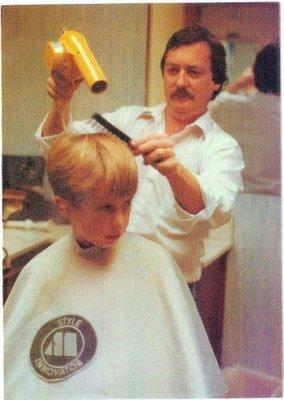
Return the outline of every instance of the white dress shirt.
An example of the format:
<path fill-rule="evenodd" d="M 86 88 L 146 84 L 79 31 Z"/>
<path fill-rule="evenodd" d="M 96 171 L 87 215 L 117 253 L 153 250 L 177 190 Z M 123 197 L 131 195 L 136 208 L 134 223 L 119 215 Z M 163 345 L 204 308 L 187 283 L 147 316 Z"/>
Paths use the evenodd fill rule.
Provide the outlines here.
<path fill-rule="evenodd" d="M 205 206 L 203 210 L 195 215 L 188 213 L 180 207 L 176 201 L 172 190 L 166 178 L 151 166 L 144 166 L 142 156 L 136 157 L 139 170 L 139 186 L 133 201 L 132 210 L 128 230 L 142 235 L 159 243 L 172 254 L 188 282 L 197 281 L 201 276 L 201 266 L 200 259 L 204 253 L 203 239 L 207 237 L 210 228 L 216 228 L 229 221 L 232 208 L 238 194 L 242 189 L 242 172 L 244 165 L 241 150 L 236 140 L 222 130 L 211 118 L 208 111 L 192 124 L 187 126 L 180 132 L 169 137 L 174 143 L 175 152 L 178 159 L 198 179 L 201 189 Z M 112 113 L 102 114 L 106 119 L 133 138 L 137 138 L 150 133 L 165 133 L 165 103 L 151 108 L 137 106 L 123 107 Z M 90 119 L 83 121 L 71 121 L 68 128 L 75 132 L 94 133 L 103 129 L 97 122 Z M 43 122 L 36 135 L 42 146 L 43 150 L 48 148 L 54 137 L 41 137 Z"/>

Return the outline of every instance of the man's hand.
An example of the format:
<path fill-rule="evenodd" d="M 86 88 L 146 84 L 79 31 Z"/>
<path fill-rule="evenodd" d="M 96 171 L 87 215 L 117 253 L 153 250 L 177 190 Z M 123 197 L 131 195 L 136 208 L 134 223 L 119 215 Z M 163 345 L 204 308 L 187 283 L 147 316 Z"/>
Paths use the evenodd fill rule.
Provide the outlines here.
<path fill-rule="evenodd" d="M 201 211 L 204 207 L 201 191 L 197 178 L 184 166 L 179 162 L 175 156 L 174 146 L 172 141 L 165 135 L 161 134 L 156 134 L 154 135 L 148 135 L 130 142 L 131 149 L 134 155 L 143 155 L 145 165 L 151 165 L 167 178 L 175 196 L 176 200 L 183 209 L 189 213 L 196 214 Z"/>
<path fill-rule="evenodd" d="M 153 166 L 156 169 L 162 174 L 167 177 L 171 175 L 178 167 L 179 163 L 175 156 L 175 153 L 173 144 L 166 135 L 160 134 L 150 134 L 139 139 L 131 140 L 130 145 L 134 155 L 142 155 L 144 159 L 144 164 Z"/>
<path fill-rule="evenodd" d="M 64 78 L 61 74 L 56 71 L 52 71 L 51 76 L 47 78 L 46 88 L 47 92 L 50 97 L 57 102 L 70 102 L 72 98 L 82 79 L 74 81 L 69 81 Z"/>

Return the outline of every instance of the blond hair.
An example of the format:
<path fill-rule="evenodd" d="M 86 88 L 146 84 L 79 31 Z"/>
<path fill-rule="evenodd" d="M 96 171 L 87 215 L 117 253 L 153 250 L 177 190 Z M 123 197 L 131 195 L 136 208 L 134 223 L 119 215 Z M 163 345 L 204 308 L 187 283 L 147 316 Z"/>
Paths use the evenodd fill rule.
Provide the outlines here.
<path fill-rule="evenodd" d="M 133 156 L 126 144 L 112 134 L 106 133 L 84 134 L 72 134 L 67 132 L 55 139 L 46 156 L 46 166 L 48 178 L 54 194 L 63 198 L 75 206 L 81 203 L 87 191 L 92 189 L 94 194 L 101 198 L 106 198 L 110 195 L 119 197 L 127 195 L 134 195 L 137 188 L 137 166 Z"/>

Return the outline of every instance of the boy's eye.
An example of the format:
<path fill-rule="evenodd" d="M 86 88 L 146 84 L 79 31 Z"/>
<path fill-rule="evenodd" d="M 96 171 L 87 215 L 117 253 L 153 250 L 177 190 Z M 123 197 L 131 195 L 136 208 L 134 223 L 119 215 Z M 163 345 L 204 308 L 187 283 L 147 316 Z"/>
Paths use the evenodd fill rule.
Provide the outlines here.
<path fill-rule="evenodd" d="M 110 204 L 106 203 L 108 204 L 104 204 L 97 208 L 97 210 L 103 212 L 110 213 L 114 212 L 117 208 L 117 206 Z M 120 206 L 121 210 L 122 208 L 126 209 L 130 208 L 132 201 L 133 200 L 128 200 L 130 201 L 126 201 Z"/>

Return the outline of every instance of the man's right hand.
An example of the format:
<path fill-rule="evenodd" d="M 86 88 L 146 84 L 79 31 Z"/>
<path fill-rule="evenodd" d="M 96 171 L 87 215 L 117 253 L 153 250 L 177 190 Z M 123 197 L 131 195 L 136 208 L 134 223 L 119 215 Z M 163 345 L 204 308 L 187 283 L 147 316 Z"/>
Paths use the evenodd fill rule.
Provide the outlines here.
<path fill-rule="evenodd" d="M 74 81 L 69 81 L 64 78 L 61 74 L 56 71 L 52 71 L 51 76 L 47 78 L 46 89 L 48 94 L 53 100 L 58 101 L 69 102 L 72 98 L 82 79 Z"/>

